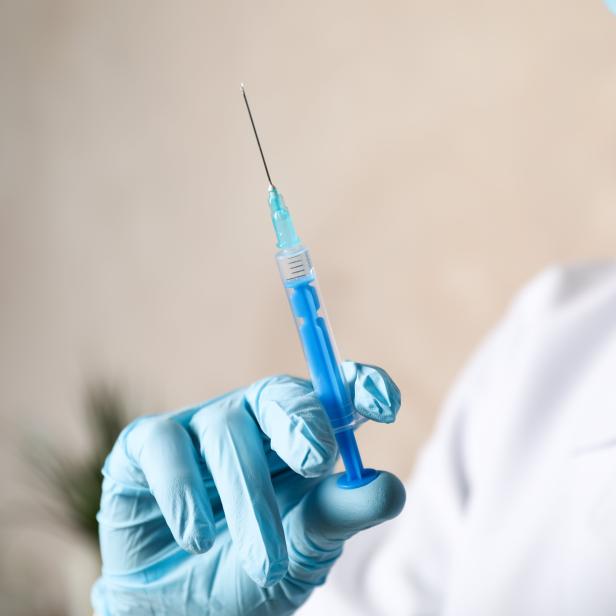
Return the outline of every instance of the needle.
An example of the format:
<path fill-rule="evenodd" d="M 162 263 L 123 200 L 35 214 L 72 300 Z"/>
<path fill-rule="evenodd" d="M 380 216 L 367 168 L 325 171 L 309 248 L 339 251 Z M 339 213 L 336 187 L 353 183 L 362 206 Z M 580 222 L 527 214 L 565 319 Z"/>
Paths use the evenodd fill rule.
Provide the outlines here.
<path fill-rule="evenodd" d="M 270 187 L 274 188 L 270 175 L 268 168 L 261 145 L 251 111 L 246 94 L 244 85 L 242 82 L 241 86 L 241 90 L 245 103 L 249 116 L 257 143 L 264 166 L 269 183 Z"/>

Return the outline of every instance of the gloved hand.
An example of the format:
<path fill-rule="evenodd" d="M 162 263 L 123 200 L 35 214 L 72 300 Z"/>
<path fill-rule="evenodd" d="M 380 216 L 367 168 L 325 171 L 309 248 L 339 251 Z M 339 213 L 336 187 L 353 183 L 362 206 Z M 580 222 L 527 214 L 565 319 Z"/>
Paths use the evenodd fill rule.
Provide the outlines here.
<path fill-rule="evenodd" d="M 398 515 L 404 505 L 405 491 L 397 477 L 383 471 L 372 483 L 350 491 L 338 487 L 331 471 L 337 455 L 336 442 L 325 412 L 315 396 L 310 381 L 278 375 L 187 410 L 137 419 L 124 429 L 104 465 L 103 492 L 98 516 L 103 567 L 101 576 L 92 589 L 92 602 L 98 616 L 145 615 L 178 616 L 290 614 L 305 601 L 313 589 L 324 582 L 345 541 L 355 533 Z M 346 362 L 343 366 L 358 412 L 377 421 L 392 422 L 400 406 L 400 391 L 386 373 L 379 368 Z"/>

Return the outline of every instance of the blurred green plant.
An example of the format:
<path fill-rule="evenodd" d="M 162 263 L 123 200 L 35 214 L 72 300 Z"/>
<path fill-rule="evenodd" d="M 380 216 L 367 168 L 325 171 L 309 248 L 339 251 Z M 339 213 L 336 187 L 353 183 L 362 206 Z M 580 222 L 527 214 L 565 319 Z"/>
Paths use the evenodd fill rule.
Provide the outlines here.
<path fill-rule="evenodd" d="M 79 459 L 69 455 L 43 438 L 26 448 L 26 456 L 39 484 L 42 508 L 57 522 L 66 528 L 77 532 L 98 547 L 98 531 L 96 517 L 100 502 L 102 483 L 101 470 L 105 459 L 126 421 L 126 408 L 123 398 L 117 390 L 106 385 L 91 386 L 86 392 L 84 409 L 89 435 L 90 445 L 87 455 Z"/>

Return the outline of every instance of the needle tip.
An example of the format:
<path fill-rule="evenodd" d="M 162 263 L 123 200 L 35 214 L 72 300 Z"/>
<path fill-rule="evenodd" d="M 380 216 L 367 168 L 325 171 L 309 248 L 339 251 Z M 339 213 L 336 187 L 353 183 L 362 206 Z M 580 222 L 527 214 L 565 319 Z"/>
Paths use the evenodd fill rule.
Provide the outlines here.
<path fill-rule="evenodd" d="M 270 188 L 271 189 L 275 190 L 274 186 L 272 182 L 264 155 L 256 128 L 245 91 L 243 82 L 240 84 L 241 90 L 253 130 L 257 143 L 262 160 L 268 180 Z"/>

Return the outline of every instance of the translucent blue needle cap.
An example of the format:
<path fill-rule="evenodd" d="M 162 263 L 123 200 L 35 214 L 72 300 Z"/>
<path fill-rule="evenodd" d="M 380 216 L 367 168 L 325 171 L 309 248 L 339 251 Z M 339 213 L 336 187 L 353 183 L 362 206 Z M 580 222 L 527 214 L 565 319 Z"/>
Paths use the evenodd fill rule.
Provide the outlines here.
<path fill-rule="evenodd" d="M 271 213 L 271 217 L 277 238 L 277 247 L 281 249 L 286 249 L 291 248 L 300 244 L 300 240 L 295 230 L 290 213 L 285 204 L 282 196 L 274 186 L 270 184 L 269 191 L 269 204 Z"/>

